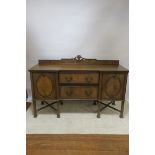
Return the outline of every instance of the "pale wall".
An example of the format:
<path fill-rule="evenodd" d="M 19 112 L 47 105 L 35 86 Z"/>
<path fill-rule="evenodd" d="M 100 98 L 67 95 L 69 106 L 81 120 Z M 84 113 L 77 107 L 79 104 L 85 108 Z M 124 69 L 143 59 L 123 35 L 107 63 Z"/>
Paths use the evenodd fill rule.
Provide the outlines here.
<path fill-rule="evenodd" d="M 37 64 L 38 59 L 55 59 L 75 57 L 78 54 L 88 58 L 107 59 L 120 59 L 120 64 L 128 68 L 129 66 L 129 28 L 128 16 L 129 12 L 128 5 L 128 0 L 27 0 L 27 66 L 27 70 L 33 65 Z M 29 74 L 27 71 L 27 88 L 30 89 L 30 81 Z M 127 87 L 126 99 L 128 100 L 128 85 Z"/>

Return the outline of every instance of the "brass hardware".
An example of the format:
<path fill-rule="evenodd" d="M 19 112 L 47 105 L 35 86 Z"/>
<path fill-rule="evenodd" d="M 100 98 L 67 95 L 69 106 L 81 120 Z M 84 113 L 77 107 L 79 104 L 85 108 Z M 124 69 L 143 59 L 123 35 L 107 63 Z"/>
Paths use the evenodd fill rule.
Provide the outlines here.
<path fill-rule="evenodd" d="M 65 79 L 67 82 L 71 82 L 72 81 L 72 77 L 65 77 Z"/>
<path fill-rule="evenodd" d="M 85 80 L 89 83 L 94 79 L 91 77 L 85 77 Z"/>

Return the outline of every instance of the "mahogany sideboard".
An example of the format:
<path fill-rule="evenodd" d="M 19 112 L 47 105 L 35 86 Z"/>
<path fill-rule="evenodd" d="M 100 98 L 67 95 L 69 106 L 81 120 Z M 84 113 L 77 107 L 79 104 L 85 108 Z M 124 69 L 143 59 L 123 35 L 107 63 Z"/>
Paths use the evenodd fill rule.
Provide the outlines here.
<path fill-rule="evenodd" d="M 82 57 L 79 55 L 74 58 L 69 59 L 53 60 L 39 60 L 37 65 L 33 66 L 30 70 L 32 94 L 33 103 L 33 107 L 34 117 L 37 117 L 37 112 L 47 107 L 51 107 L 52 109 L 56 111 L 58 119 L 60 116 L 60 104 L 63 104 L 63 100 L 92 100 L 97 106 L 97 117 L 100 118 L 100 112 L 104 109 L 108 107 L 114 109 L 120 113 L 120 118 L 124 117 L 123 116 L 126 87 L 128 72 L 128 70 L 119 64 L 119 60 L 105 60 L 87 59 Z M 36 102 L 37 100 L 41 101 L 43 107 L 36 109 Z M 121 109 L 115 108 L 115 101 L 121 101 Z M 108 104 L 103 102 L 108 101 Z M 56 103 L 57 107 L 54 106 Z"/>

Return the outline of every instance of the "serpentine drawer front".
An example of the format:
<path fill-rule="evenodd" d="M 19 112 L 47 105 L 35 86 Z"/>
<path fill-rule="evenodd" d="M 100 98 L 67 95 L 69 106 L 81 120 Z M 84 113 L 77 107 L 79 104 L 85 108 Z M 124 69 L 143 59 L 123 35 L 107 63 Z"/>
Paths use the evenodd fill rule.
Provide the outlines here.
<path fill-rule="evenodd" d="M 120 65 L 119 64 L 119 60 L 105 60 L 87 59 L 82 57 L 78 55 L 77 57 L 69 59 L 53 60 L 39 60 L 38 64 L 33 67 L 28 71 L 30 71 L 31 81 L 32 94 L 33 104 L 34 117 L 38 116 L 37 115 L 37 111 L 39 111 L 46 107 L 50 107 L 57 112 L 57 117 L 60 117 L 59 104 L 63 102 L 63 100 L 75 100 L 79 99 L 88 100 L 93 100 L 97 103 L 98 111 L 97 117 L 100 118 L 100 112 L 106 107 L 108 107 L 120 112 L 120 117 L 123 117 L 123 113 L 125 97 L 128 70 Z M 109 105 L 116 101 L 121 101 L 121 111 Z M 37 109 L 36 100 L 41 101 L 41 103 L 45 103 L 44 107 Z M 106 100 L 111 102 L 107 105 L 102 102 Z M 99 108 L 102 103 L 105 107 Z M 52 105 L 57 103 L 57 108 Z M 49 104 L 52 100 L 54 101 Z"/>

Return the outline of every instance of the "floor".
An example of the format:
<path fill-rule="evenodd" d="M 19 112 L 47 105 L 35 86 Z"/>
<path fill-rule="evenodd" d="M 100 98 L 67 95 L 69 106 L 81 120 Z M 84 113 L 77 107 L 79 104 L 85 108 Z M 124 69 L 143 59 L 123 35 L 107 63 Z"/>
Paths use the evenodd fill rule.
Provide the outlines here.
<path fill-rule="evenodd" d="M 27 155 L 128 155 L 129 153 L 129 136 L 127 135 L 61 135 L 63 134 L 57 135 L 50 135 L 46 134 L 40 135 L 34 134 L 28 134 L 27 137 Z"/>
<path fill-rule="evenodd" d="M 32 108 L 32 104 L 30 107 L 27 111 L 27 117 L 26 115 L 27 122 L 26 126 L 27 128 L 26 130 L 27 134 L 128 134 L 129 124 L 129 120 L 128 115 L 129 107 L 127 101 L 125 104 L 124 114 L 124 118 L 119 118 L 119 114 L 118 112 L 108 108 L 104 110 L 101 114 L 101 118 L 96 118 L 96 114 L 97 106 L 93 105 L 94 104 L 90 101 L 65 101 L 63 106 L 62 104 L 61 109 L 61 118 L 57 118 L 56 115 L 53 110 L 49 107 L 43 110 L 38 113 L 38 117 L 36 118 L 33 117 Z M 120 102 L 116 102 L 116 104 L 114 107 L 120 108 Z M 41 107 L 41 103 L 37 103 L 37 108 Z"/>

